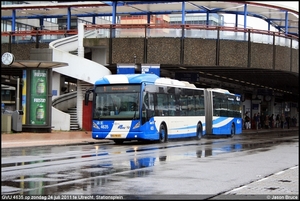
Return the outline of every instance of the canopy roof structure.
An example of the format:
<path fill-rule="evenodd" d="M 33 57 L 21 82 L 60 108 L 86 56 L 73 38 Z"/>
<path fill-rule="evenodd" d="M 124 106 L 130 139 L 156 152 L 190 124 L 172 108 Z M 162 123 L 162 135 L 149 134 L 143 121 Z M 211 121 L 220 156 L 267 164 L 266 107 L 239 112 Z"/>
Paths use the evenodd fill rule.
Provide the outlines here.
<path fill-rule="evenodd" d="M 262 19 L 274 27 L 279 31 L 288 34 L 299 36 L 299 12 L 298 8 L 295 8 L 282 5 L 275 2 L 261 1 L 106 1 L 102 2 L 92 1 L 83 1 L 85 2 L 51 3 L 29 4 L 7 5 L 2 5 L 1 10 L 1 20 L 16 19 L 26 19 L 59 18 L 68 16 L 68 15 L 80 17 L 89 17 L 121 15 L 154 15 L 192 13 L 199 13 L 210 14 L 214 13 L 219 14 L 231 14 L 245 16 L 249 16 Z"/>

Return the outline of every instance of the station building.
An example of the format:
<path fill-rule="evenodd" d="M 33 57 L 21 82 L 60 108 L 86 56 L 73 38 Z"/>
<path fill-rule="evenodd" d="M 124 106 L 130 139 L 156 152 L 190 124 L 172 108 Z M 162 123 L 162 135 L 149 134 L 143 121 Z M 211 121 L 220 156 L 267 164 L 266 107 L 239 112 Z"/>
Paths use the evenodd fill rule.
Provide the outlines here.
<path fill-rule="evenodd" d="M 290 8 L 252 2 L 234 3 L 223 2 L 216 8 L 214 2 L 198 3 L 194 6 L 190 1 L 172 2 L 173 8 L 169 9 L 167 2 L 151 2 L 147 4 L 136 1 L 126 5 L 113 1 L 104 3 L 98 2 L 52 2 L 43 1 L 38 3 L 26 2 L 15 4 L 11 1 L 3 1 L 1 10 L 2 56 L 6 51 L 14 55 L 14 62 L 8 66 L 2 63 L 1 73 L 2 101 L 6 110 L 27 109 L 23 117 L 23 131 L 39 130 L 47 132 L 52 129 L 63 130 L 90 129 L 86 126 L 82 103 L 84 91 L 91 87 L 95 81 L 104 75 L 117 73 L 117 67 L 121 65 L 135 66 L 139 74 L 142 65 L 158 65 L 160 69 L 160 76 L 168 77 L 192 83 L 199 87 L 224 88 L 234 93 L 243 94 L 243 113 L 248 112 L 252 115 L 259 112 L 270 115 L 283 113 L 299 119 L 298 101 L 299 97 L 299 40 L 298 17 L 298 12 Z M 47 112 L 46 119 L 41 125 L 31 121 L 30 114 L 35 112 L 32 104 L 25 87 L 26 82 L 33 84 L 33 76 L 46 73 L 47 95 L 45 96 Z M 254 16 L 260 17 L 268 23 L 264 31 L 247 26 L 247 21 Z M 231 24 L 226 21 L 226 15 L 233 15 L 236 20 Z M 263 11 L 268 12 L 271 17 L 261 16 Z M 277 15 L 279 9 L 283 14 Z M 238 5 L 241 10 L 234 8 Z"/>

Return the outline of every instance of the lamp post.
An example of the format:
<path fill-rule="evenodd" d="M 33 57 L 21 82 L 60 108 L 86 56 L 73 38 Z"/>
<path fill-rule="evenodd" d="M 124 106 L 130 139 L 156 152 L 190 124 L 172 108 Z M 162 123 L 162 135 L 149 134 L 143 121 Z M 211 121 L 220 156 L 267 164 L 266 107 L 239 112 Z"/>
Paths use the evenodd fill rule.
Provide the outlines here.
<path fill-rule="evenodd" d="M 20 95 L 20 88 L 19 90 L 20 86 L 20 79 L 18 76 L 17 81 L 17 89 L 16 104 L 16 110 L 19 110 L 20 102 L 19 93 Z"/>

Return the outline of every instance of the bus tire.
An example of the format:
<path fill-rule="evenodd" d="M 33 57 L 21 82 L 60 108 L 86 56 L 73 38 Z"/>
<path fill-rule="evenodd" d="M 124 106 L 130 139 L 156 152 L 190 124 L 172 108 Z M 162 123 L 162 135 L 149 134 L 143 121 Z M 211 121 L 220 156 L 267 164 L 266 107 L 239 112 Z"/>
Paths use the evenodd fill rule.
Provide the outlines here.
<path fill-rule="evenodd" d="M 203 132 L 202 125 L 203 124 L 199 123 L 197 124 L 196 137 L 197 140 L 201 140 Z"/>
<path fill-rule="evenodd" d="M 231 131 L 230 135 L 232 138 L 235 134 L 235 125 L 236 124 L 232 123 L 230 133 Z"/>
<path fill-rule="evenodd" d="M 159 142 L 162 143 L 167 142 L 167 130 L 165 124 L 161 124 L 160 126 L 159 133 Z"/>

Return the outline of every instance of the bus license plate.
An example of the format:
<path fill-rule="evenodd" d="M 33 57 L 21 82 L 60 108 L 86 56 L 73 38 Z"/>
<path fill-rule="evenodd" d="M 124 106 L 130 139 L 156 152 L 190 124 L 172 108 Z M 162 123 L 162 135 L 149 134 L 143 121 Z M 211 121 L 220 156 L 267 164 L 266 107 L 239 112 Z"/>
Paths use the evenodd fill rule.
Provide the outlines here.
<path fill-rule="evenodd" d="M 122 137 L 121 136 L 121 134 L 111 134 L 111 137 L 118 138 Z"/>

